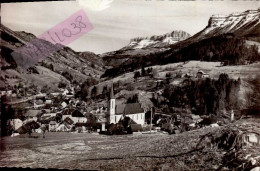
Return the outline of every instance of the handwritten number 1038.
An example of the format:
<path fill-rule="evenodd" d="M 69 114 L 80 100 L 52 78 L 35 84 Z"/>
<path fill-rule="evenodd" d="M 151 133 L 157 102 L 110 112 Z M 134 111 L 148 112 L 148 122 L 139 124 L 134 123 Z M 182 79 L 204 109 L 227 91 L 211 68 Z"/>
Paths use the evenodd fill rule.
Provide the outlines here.
<path fill-rule="evenodd" d="M 82 28 L 86 28 L 86 26 L 82 21 L 82 16 L 78 16 L 75 20 L 75 23 L 71 23 L 71 24 L 73 27 L 73 29 L 77 29 L 80 30 L 76 33 L 72 34 L 68 28 L 67 30 L 66 28 L 64 29 L 63 29 L 62 33 L 64 36 L 69 37 L 71 37 L 66 35 L 65 35 L 65 29 L 66 29 L 66 30 L 70 32 L 70 33 L 71 36 L 71 34 L 74 35 L 75 35 L 79 33 L 80 33 Z"/>
<path fill-rule="evenodd" d="M 73 23 L 69 24 L 74 27 L 73 28 L 73 30 L 76 32 L 72 32 L 70 29 L 66 28 L 62 29 L 62 35 L 65 37 L 71 37 L 72 35 L 76 35 L 80 33 L 83 28 L 86 28 L 86 24 L 83 22 L 82 21 L 82 16 L 78 16 Z M 64 41 L 64 39 L 60 39 L 62 38 L 56 33 L 58 32 L 54 32 L 54 33 L 61 43 L 62 42 Z M 56 41 L 51 37 L 53 36 L 50 36 L 52 40 L 56 43 Z M 48 34 L 50 35 L 49 32 Z"/>

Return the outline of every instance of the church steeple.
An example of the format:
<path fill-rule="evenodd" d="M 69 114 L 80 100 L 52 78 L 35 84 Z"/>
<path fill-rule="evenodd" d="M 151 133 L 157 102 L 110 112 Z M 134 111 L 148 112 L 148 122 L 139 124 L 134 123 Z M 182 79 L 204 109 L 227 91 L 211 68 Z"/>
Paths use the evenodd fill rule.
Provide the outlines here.
<path fill-rule="evenodd" d="M 110 94 L 110 99 L 115 99 L 113 87 L 113 82 L 111 87 Z"/>
<path fill-rule="evenodd" d="M 109 106 L 110 120 L 110 124 L 112 120 L 113 121 L 114 121 L 113 116 L 114 118 L 116 105 L 115 103 L 115 99 L 116 99 L 114 95 L 113 84 L 113 82 L 111 87 L 110 94 Z"/>

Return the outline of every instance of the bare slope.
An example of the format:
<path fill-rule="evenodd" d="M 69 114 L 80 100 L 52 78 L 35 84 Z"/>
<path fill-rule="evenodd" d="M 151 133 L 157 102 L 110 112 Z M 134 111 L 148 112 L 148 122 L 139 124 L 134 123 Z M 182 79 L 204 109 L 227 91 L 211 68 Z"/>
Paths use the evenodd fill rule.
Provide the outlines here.
<path fill-rule="evenodd" d="M 93 53 L 89 52 L 83 52 L 79 53 L 74 51 L 68 47 L 60 45 L 54 45 L 41 39 L 37 39 L 34 35 L 24 32 L 17 32 L 13 31 L 2 25 L 0 26 L 1 34 L 1 61 L 0 65 L 1 69 L 1 79 L 0 83 L 1 88 L 12 87 L 20 81 L 28 84 L 32 83 L 40 87 L 46 85 L 51 88 L 57 88 L 58 82 L 72 83 L 73 81 L 78 82 L 83 82 L 86 78 L 90 77 L 94 77 L 98 78 L 103 73 L 104 67 L 103 61 L 99 57 Z M 43 48 L 47 49 L 51 49 L 57 46 L 61 46 L 60 50 L 52 54 L 43 61 L 39 63 L 34 67 L 24 72 L 15 62 L 11 55 L 11 53 L 28 42 L 35 38 L 40 43 Z"/>

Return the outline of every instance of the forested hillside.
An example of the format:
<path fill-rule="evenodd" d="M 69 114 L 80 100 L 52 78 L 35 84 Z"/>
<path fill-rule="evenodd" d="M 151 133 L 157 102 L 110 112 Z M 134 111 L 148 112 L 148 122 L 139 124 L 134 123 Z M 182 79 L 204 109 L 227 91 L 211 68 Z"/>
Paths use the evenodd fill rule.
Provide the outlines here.
<path fill-rule="evenodd" d="M 188 45 L 182 44 L 178 44 L 172 49 L 159 53 L 152 54 L 143 56 L 137 56 L 130 58 L 119 66 L 111 69 L 106 70 L 102 77 L 114 77 L 123 73 L 132 71 L 140 68 L 144 66 L 163 65 L 171 63 L 182 62 L 191 60 L 210 61 L 216 62 L 218 61 L 223 62 L 223 65 L 234 65 L 245 64 L 255 62 L 260 60 L 260 55 L 258 51 L 258 46 L 255 45 L 251 46 L 246 46 L 246 39 L 242 37 L 237 37 L 231 34 L 225 34 L 213 37 L 201 40 Z"/>

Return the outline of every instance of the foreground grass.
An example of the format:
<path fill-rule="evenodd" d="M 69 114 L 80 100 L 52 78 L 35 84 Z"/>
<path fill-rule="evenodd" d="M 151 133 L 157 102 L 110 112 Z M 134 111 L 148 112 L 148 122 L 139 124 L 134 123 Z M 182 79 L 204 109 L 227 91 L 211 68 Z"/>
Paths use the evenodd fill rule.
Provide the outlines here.
<path fill-rule="evenodd" d="M 58 133 L 47 133 L 45 140 L 41 137 L 33 139 L 27 137 L 27 135 L 18 137 L 8 137 L 3 139 L 0 157 L 0 166 L 9 167 L 53 168 L 71 169 L 110 170 L 214 170 L 218 169 L 223 170 L 232 169 L 223 163 L 223 158 L 227 151 L 220 149 L 206 141 L 198 148 L 196 148 L 202 136 L 209 134 L 217 134 L 226 129 L 240 128 L 255 129 L 260 130 L 259 120 L 247 120 L 239 121 L 221 127 L 213 128 L 208 128 L 196 130 L 174 135 L 160 134 L 161 133 L 154 134 L 111 136 L 88 134 Z"/>

